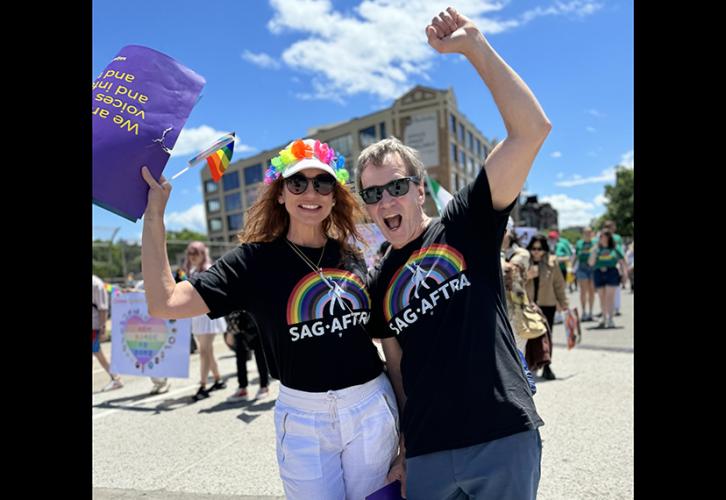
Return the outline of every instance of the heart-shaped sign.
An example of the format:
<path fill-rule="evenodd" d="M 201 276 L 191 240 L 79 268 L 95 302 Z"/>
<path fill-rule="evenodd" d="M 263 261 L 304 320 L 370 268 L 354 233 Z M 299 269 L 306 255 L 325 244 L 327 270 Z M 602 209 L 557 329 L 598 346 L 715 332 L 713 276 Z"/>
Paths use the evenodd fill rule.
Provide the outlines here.
<path fill-rule="evenodd" d="M 166 322 L 164 320 L 138 314 L 128 316 L 124 323 L 124 340 L 128 351 L 133 355 L 142 371 L 150 361 L 154 360 L 167 342 L 168 338 Z"/>

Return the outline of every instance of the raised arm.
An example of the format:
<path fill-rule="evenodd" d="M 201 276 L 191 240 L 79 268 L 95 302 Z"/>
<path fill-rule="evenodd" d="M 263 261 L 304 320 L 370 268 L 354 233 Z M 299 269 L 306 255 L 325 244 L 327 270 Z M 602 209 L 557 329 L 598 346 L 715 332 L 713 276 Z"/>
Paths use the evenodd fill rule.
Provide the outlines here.
<path fill-rule="evenodd" d="M 515 199 L 521 190 L 535 158 L 552 126 L 532 92 L 524 82 L 494 50 L 472 21 L 460 14 L 451 6 L 433 18 L 431 24 L 425 28 L 429 44 L 440 53 L 459 53 L 465 56 L 477 71 L 488 88 L 503 119 L 507 132 L 507 137 L 490 152 L 485 162 L 485 168 L 491 191 L 494 210 L 502 210 Z"/>
<path fill-rule="evenodd" d="M 165 227 L 163 218 L 166 205 L 172 188 L 170 183 L 161 175 L 160 184 L 153 177 L 147 167 L 142 167 L 142 175 L 150 187 L 147 206 L 144 216 L 142 240 L 142 269 L 146 299 L 149 312 L 152 316 L 162 319 L 179 319 L 207 314 L 209 310 L 202 298 L 193 286 L 187 280 L 176 284 L 172 275 L 167 255 Z"/>

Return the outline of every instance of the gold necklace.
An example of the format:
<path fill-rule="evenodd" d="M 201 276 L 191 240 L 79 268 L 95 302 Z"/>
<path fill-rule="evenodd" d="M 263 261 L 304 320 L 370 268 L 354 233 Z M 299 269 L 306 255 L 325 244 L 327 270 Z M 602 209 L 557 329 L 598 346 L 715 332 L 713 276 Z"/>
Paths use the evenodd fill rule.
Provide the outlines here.
<path fill-rule="evenodd" d="M 313 266 L 312 262 L 300 249 L 297 245 L 286 238 L 285 240 L 293 251 L 316 272 L 323 271 L 320 267 L 327 243 L 327 238 L 321 252 L 317 265 Z"/>

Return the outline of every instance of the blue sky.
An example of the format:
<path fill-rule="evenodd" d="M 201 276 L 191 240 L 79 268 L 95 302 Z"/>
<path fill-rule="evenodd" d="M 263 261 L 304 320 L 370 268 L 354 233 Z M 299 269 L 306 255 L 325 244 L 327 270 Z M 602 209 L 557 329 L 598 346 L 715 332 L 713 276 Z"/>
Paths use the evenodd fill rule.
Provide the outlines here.
<path fill-rule="evenodd" d="M 164 172 L 168 178 L 185 166 L 185 161 L 226 132 L 236 131 L 238 140 L 233 161 L 302 136 L 313 126 L 347 120 L 389 106 L 395 98 L 417 84 L 443 89 L 453 87 L 460 110 L 489 138 L 504 138 L 505 128 L 492 98 L 473 68 L 460 55 L 440 55 L 427 45 L 424 27 L 436 13 L 451 5 L 475 21 L 495 49 L 531 87 L 554 126 L 536 160 L 524 187 L 559 210 L 561 227 L 585 223 L 603 212 L 604 184 L 614 182 L 614 167 L 621 163 L 633 168 L 633 1 L 585 0 L 480 1 L 464 0 L 454 3 L 425 0 L 367 0 L 363 1 L 295 0 L 240 1 L 228 0 L 183 0 L 127 1 L 94 0 L 93 5 L 93 49 L 91 82 L 126 44 L 146 45 L 170 56 L 206 78 L 203 96 L 191 113 Z M 206 233 L 198 167 L 177 178 L 167 209 L 167 229 L 176 230 L 186 227 Z M 93 205 L 93 238 L 109 238 L 114 228 L 119 228 L 117 239 L 140 240 L 142 222 L 132 223 Z"/>

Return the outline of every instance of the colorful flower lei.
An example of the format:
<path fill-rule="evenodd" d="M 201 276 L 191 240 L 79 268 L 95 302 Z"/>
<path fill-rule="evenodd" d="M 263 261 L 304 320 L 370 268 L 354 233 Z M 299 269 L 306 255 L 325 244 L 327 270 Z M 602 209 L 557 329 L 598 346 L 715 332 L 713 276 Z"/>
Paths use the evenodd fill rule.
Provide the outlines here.
<path fill-rule="evenodd" d="M 345 164 L 345 158 L 341 155 L 336 155 L 335 151 L 325 143 L 316 140 L 313 147 L 301 140 L 297 140 L 285 149 L 280 151 L 278 156 L 272 158 L 271 163 L 265 173 L 264 180 L 265 184 L 270 184 L 280 177 L 285 169 L 290 165 L 295 163 L 303 159 L 316 157 L 319 161 L 330 166 L 333 170 L 338 181 L 343 185 L 349 180 L 349 172 L 344 168 Z"/>

